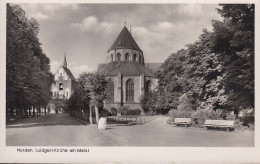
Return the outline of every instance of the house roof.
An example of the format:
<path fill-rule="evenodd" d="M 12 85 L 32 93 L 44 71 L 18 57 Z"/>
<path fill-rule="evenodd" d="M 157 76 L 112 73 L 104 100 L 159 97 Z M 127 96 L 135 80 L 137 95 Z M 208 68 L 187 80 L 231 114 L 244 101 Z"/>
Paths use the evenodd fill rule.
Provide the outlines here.
<path fill-rule="evenodd" d="M 142 51 L 139 47 L 134 39 L 131 34 L 126 27 L 124 27 L 117 38 L 114 42 L 110 49 L 108 50 L 119 49 L 123 49 L 121 48 L 128 49 L 132 49 Z"/>
<path fill-rule="evenodd" d="M 119 72 L 124 76 L 139 76 L 142 74 L 144 74 L 144 76 L 155 77 L 155 75 L 148 69 L 143 65 L 137 62 L 127 61 L 116 61 L 106 64 L 99 64 L 97 73 L 103 76 L 117 76 Z"/>
<path fill-rule="evenodd" d="M 72 80 L 76 81 L 75 77 L 73 75 L 69 69 L 67 67 L 63 66 L 62 67 L 70 78 Z"/>

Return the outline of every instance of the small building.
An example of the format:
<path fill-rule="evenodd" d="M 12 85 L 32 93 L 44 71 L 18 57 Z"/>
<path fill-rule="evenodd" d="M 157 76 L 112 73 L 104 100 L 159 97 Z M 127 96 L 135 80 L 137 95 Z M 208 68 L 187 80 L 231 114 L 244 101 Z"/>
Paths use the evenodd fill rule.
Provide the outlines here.
<path fill-rule="evenodd" d="M 70 97 L 74 92 L 77 85 L 76 79 L 75 78 L 68 67 L 67 66 L 66 56 L 65 54 L 63 65 L 60 66 L 54 75 L 55 76 L 54 78 L 55 84 L 52 85 L 52 90 L 51 88 L 52 94 L 52 103 L 50 103 L 50 111 L 51 113 L 64 112 L 62 108 L 63 104 L 64 104 L 65 100 L 69 99 Z"/>
<path fill-rule="evenodd" d="M 118 109 L 123 106 L 129 109 L 137 109 L 141 110 L 141 113 L 144 113 L 141 107 L 139 97 L 145 93 L 155 89 L 158 80 L 154 74 L 156 70 L 160 67 L 161 63 L 145 63 L 145 60 L 143 52 L 138 45 L 131 34 L 126 27 L 124 27 L 117 38 L 114 42 L 111 47 L 107 52 L 107 63 L 99 64 L 97 73 L 105 77 L 109 80 L 108 89 L 108 96 L 105 102 L 105 108 L 109 110 L 113 108 Z"/>

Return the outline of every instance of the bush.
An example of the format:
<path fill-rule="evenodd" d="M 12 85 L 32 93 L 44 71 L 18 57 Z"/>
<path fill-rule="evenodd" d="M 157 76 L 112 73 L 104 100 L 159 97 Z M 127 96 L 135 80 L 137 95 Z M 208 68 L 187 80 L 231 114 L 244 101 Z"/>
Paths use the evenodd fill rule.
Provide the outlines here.
<path fill-rule="evenodd" d="M 106 109 L 104 109 L 100 111 L 100 117 L 102 117 L 111 116 L 112 114 Z"/>
<path fill-rule="evenodd" d="M 193 111 L 189 111 L 179 110 L 173 109 L 168 112 L 171 122 L 172 120 L 173 122 L 175 118 L 191 118 L 193 113 Z"/>
<path fill-rule="evenodd" d="M 254 114 L 255 116 L 254 111 L 253 109 L 247 109 L 242 111 L 241 110 L 242 116 L 241 118 L 240 116 L 240 121 L 241 121 L 243 126 L 249 126 L 247 127 L 252 126 L 254 125 Z"/>
<path fill-rule="evenodd" d="M 129 107 L 127 106 L 121 106 L 119 109 L 119 110 L 121 113 L 121 115 L 127 115 L 128 111 L 129 111 Z"/>
<path fill-rule="evenodd" d="M 133 110 L 129 110 L 127 114 L 128 115 L 140 115 L 141 114 L 141 110 L 139 109 L 135 109 Z"/>
<path fill-rule="evenodd" d="M 192 119 L 195 123 L 200 125 L 204 124 L 206 119 L 214 120 L 215 119 L 223 119 L 223 111 L 221 110 L 216 110 L 216 111 L 209 109 L 200 109 L 196 111 L 192 114 Z"/>
<path fill-rule="evenodd" d="M 145 113 L 147 113 L 151 111 L 156 111 L 157 109 L 156 105 L 158 94 L 157 96 L 157 92 L 150 92 L 146 93 L 140 96 L 140 99 L 139 97 L 141 105 Z"/>
<path fill-rule="evenodd" d="M 140 115 L 141 111 L 140 109 L 132 109 L 134 110 L 128 108 L 130 107 L 127 106 L 122 106 L 120 109 L 122 115 Z"/>
<path fill-rule="evenodd" d="M 112 116 L 116 116 L 117 114 L 117 109 L 115 108 L 111 108 L 111 112 L 110 112 Z"/>

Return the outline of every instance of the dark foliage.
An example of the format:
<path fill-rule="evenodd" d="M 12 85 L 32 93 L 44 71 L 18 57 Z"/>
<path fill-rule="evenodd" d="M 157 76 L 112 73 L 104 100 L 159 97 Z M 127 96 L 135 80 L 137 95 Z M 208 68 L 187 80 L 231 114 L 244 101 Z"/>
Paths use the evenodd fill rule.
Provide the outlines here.
<path fill-rule="evenodd" d="M 7 111 L 11 111 L 11 116 L 14 110 L 20 112 L 26 109 L 30 109 L 32 106 L 45 107 L 48 105 L 51 96 L 50 89 L 53 82 L 54 77 L 50 71 L 50 61 L 48 57 L 43 52 L 38 37 L 39 30 L 39 26 L 38 22 L 34 19 L 27 19 L 24 12 L 19 5 L 7 4 L 7 21 L 6 50 L 6 107 Z"/>
<path fill-rule="evenodd" d="M 209 117 L 213 113 L 220 110 L 223 113 L 217 116 L 224 118 L 227 111 L 234 111 L 236 115 L 243 109 L 251 108 L 254 109 L 254 24 L 255 6 L 252 4 L 223 4 L 217 10 L 224 19 L 221 21 L 212 20 L 213 31 L 211 32 L 205 29 L 196 42 L 187 46 L 187 48 L 179 51 L 170 55 L 165 61 L 158 72 L 159 83 L 158 90 L 158 101 L 157 106 L 163 109 L 174 109 L 191 111 L 192 110 L 197 110 L 198 119 L 202 118 L 204 112 Z"/>

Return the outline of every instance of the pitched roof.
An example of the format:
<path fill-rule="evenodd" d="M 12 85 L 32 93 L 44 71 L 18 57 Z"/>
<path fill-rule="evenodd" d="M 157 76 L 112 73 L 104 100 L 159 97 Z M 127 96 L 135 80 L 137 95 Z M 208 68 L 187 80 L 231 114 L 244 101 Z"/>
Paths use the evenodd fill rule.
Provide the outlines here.
<path fill-rule="evenodd" d="M 111 62 L 107 64 L 99 64 L 97 73 L 103 76 L 117 76 L 119 72 L 124 76 L 139 76 L 142 74 L 144 74 L 144 76 L 155 77 L 155 75 L 148 69 L 143 65 L 137 62 L 125 61 L 114 61 L 116 62 Z"/>
<path fill-rule="evenodd" d="M 142 51 L 139 47 L 134 39 L 126 27 L 124 27 L 115 41 L 109 50 L 114 49 L 120 49 L 124 48 L 137 50 Z"/>
<path fill-rule="evenodd" d="M 72 80 L 76 81 L 75 77 L 73 75 L 70 70 L 66 67 L 62 66 L 62 67 L 70 78 Z"/>

